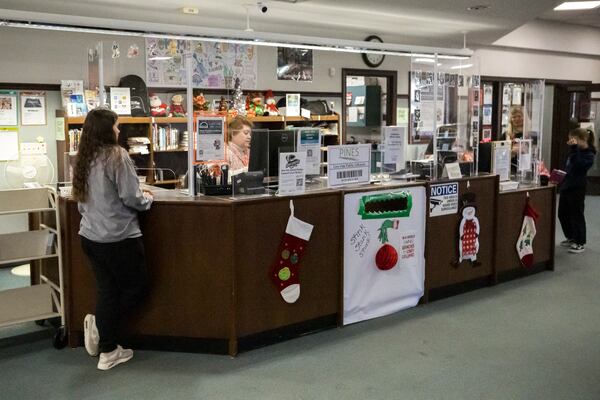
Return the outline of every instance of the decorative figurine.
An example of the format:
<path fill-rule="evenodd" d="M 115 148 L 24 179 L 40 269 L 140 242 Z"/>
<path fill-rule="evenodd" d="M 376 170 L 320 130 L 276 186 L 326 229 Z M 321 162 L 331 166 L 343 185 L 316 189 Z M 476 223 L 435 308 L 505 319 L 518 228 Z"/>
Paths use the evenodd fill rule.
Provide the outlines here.
<path fill-rule="evenodd" d="M 239 78 L 235 78 L 234 93 L 233 99 L 234 103 L 234 109 L 237 113 L 237 115 L 246 116 L 246 106 L 245 101 L 241 87 L 241 82 Z"/>
<path fill-rule="evenodd" d="M 250 107 L 254 112 L 255 116 L 260 116 L 264 115 L 264 107 L 262 103 L 262 99 L 259 93 L 254 93 L 251 100 Z"/>
<path fill-rule="evenodd" d="M 204 93 L 201 93 L 193 98 L 193 102 L 194 110 L 199 111 L 207 111 L 208 109 L 208 104 L 203 94 Z"/>
<path fill-rule="evenodd" d="M 151 115 L 155 117 L 165 117 L 167 116 L 168 108 L 167 104 L 163 103 L 161 99 L 155 94 L 153 94 L 150 98 Z"/>
<path fill-rule="evenodd" d="M 221 112 L 226 112 L 228 109 L 227 103 L 224 97 L 222 96 L 221 96 L 218 107 L 218 111 Z"/>
<path fill-rule="evenodd" d="M 279 111 L 276 105 L 276 102 L 273 93 L 271 89 L 270 89 L 265 92 L 265 115 L 274 116 L 275 116 L 279 115 Z"/>
<path fill-rule="evenodd" d="M 171 111 L 170 116 L 177 117 L 185 117 L 186 113 L 185 109 L 183 105 L 183 97 L 181 94 L 177 94 L 172 96 L 171 101 Z"/>

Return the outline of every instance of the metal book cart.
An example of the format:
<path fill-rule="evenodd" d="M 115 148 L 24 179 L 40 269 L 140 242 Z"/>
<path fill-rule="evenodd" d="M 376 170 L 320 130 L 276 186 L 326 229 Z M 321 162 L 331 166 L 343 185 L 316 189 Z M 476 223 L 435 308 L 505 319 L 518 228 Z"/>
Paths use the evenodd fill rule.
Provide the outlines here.
<path fill-rule="evenodd" d="M 63 278 L 60 225 L 58 210 L 58 196 L 54 189 L 47 187 L 10 190 L 0 190 L 0 216 L 12 214 L 37 214 L 40 218 L 39 228 L 23 232 L 0 234 L 0 265 L 23 263 L 40 260 L 39 284 L 0 291 L 0 327 L 34 321 L 40 325 L 46 320 L 60 317 L 60 325 L 53 336 L 53 344 L 58 350 L 66 345 Z"/>

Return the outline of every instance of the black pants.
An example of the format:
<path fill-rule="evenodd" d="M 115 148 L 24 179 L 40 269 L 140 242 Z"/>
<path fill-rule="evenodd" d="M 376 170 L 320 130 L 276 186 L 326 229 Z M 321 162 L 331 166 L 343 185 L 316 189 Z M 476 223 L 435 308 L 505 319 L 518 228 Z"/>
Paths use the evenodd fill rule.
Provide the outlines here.
<path fill-rule="evenodd" d="M 562 192 L 561 192 L 558 210 L 558 217 L 564 234 L 566 238 L 571 240 L 578 244 L 582 245 L 586 244 L 586 223 L 584 215 L 585 188 L 579 188 Z"/>
<path fill-rule="evenodd" d="M 119 325 L 122 317 L 142 300 L 146 293 L 147 281 L 147 275 L 143 242 L 141 237 L 128 239 L 119 242 L 109 243 L 97 243 L 81 236 L 81 241 L 83 249 L 90 261 L 96 278 L 97 288 L 96 321 L 100 339 L 99 346 L 99 352 L 111 352 L 116 348 Z"/>

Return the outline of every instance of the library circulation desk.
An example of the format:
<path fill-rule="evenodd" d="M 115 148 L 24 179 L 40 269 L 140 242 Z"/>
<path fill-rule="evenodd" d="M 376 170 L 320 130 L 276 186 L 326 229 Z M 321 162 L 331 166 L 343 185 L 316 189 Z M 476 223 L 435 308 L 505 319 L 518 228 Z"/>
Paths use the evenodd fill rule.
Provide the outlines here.
<path fill-rule="evenodd" d="M 288 197 L 256 197 L 235 199 L 202 197 L 190 198 L 173 191 L 157 192 L 151 210 L 140 214 L 150 285 L 149 296 L 127 323 L 123 344 L 148 349 L 205 352 L 234 355 L 242 351 L 307 333 L 341 325 L 343 305 L 343 247 L 344 195 L 351 192 L 410 187 L 425 187 L 428 201 L 431 183 L 371 185 L 345 190 L 325 189 L 294 197 L 295 217 L 315 225 L 300 270 L 301 296 L 294 304 L 284 302 L 269 276 L 290 212 Z M 483 176 L 459 179 L 459 192 L 475 192 L 481 229 L 478 264 L 456 264 L 460 213 L 432 218 L 426 206 L 425 261 L 425 289 L 423 302 L 553 267 L 555 190 L 552 186 L 498 193 L 497 176 Z M 80 218 L 76 202 L 62 197 L 60 202 L 63 236 L 67 328 L 70 346 L 83 345 L 83 318 L 95 310 L 95 284 L 92 272 L 82 251 L 78 234 Z M 530 271 L 521 267 L 515 250 L 527 194 L 539 212 L 538 233 L 534 241 L 535 265 Z"/>

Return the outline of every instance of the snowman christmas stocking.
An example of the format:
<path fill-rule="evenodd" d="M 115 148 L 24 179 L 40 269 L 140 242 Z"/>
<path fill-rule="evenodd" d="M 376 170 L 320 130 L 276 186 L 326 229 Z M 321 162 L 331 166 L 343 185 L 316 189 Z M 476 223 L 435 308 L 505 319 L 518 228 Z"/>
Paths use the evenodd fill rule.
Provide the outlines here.
<path fill-rule="evenodd" d="M 524 211 L 524 216 L 521 231 L 516 246 L 517 251 L 521 262 L 524 267 L 532 267 L 534 259 L 533 252 L 533 240 L 536 234 L 536 226 L 535 224 L 539 216 L 538 212 L 530 204 L 528 199 Z"/>
<path fill-rule="evenodd" d="M 294 217 L 294 208 L 293 201 L 290 201 L 290 208 L 291 212 L 284 235 L 279 246 L 277 258 L 271 269 L 270 275 L 271 279 L 279 291 L 283 299 L 288 303 L 293 303 L 297 301 L 300 295 L 299 267 L 305 251 L 313 229 L 313 225 L 309 224 Z"/>

